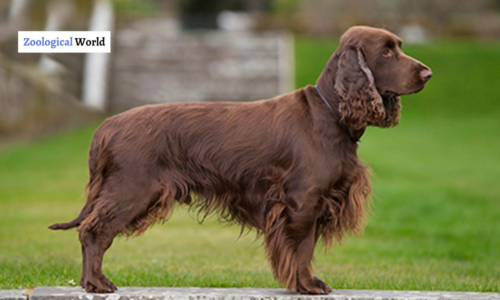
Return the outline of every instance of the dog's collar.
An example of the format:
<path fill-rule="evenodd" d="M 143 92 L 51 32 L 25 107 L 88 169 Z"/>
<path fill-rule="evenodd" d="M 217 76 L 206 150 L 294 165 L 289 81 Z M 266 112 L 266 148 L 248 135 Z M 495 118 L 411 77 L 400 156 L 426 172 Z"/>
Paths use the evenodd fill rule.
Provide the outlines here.
<path fill-rule="evenodd" d="M 315 85 L 316 90 L 318 93 L 320 97 L 330 110 L 338 121 L 344 130 L 348 135 L 352 142 L 353 141 L 355 143 L 359 142 L 359 138 L 354 137 L 351 132 L 350 128 L 341 120 L 341 118 L 338 113 L 330 104 L 323 95 L 319 89 L 317 85 Z"/>

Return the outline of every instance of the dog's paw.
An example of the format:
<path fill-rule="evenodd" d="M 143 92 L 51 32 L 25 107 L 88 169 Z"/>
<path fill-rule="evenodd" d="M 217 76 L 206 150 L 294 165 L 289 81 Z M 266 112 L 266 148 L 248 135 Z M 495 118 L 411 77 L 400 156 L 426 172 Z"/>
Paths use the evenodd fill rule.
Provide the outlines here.
<path fill-rule="evenodd" d="M 117 289 L 116 285 L 110 280 L 103 275 L 98 278 L 88 279 L 82 280 L 81 284 L 84 289 L 89 293 L 112 293 L 116 291 Z"/>
<path fill-rule="evenodd" d="M 329 294 L 332 290 L 330 286 L 321 280 L 315 277 L 312 278 L 303 280 L 299 280 L 298 284 L 297 291 L 302 294 L 309 294 L 314 295 L 325 294 Z"/>

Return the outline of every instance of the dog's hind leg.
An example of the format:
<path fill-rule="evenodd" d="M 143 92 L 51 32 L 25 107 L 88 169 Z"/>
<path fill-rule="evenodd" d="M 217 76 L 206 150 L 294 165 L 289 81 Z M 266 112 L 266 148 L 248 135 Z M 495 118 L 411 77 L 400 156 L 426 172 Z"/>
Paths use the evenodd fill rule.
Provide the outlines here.
<path fill-rule="evenodd" d="M 91 231 L 80 231 L 80 240 L 82 245 L 83 267 L 81 282 L 82 287 L 88 292 L 99 293 L 109 293 L 113 292 L 117 289 L 113 282 L 103 275 L 102 270 L 102 262 L 105 251 L 110 247 L 114 238 L 118 234 L 109 230 L 105 230 L 97 234 Z"/>
<path fill-rule="evenodd" d="M 166 195 L 171 195 L 159 183 L 155 183 L 150 177 L 143 176 L 122 178 L 116 176 L 109 180 L 91 209 L 88 215 L 82 222 L 78 229 L 82 250 L 83 263 L 82 270 L 81 285 L 87 292 L 102 293 L 115 292 L 116 286 L 102 274 L 102 263 L 105 252 L 111 245 L 115 237 L 121 233 L 129 234 L 141 230 L 145 230 L 150 223 L 151 211 L 156 212 L 157 206 L 160 200 L 171 203 L 174 199 L 164 199 Z M 118 186 L 116 182 L 122 183 Z"/>

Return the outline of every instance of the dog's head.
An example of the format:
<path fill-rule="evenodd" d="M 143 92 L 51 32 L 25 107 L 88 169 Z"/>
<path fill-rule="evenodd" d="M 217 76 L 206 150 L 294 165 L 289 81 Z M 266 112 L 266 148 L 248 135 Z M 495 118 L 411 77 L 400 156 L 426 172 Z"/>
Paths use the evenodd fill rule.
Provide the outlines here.
<path fill-rule="evenodd" d="M 360 129 L 369 125 L 383 127 L 389 127 L 397 125 L 401 110 L 400 95 L 415 93 L 423 89 L 426 83 L 432 76 L 432 72 L 427 66 L 403 53 L 401 48 L 402 40 L 394 34 L 382 29 L 361 26 L 357 26 L 349 29 L 341 38 L 340 45 L 330 61 L 328 68 L 335 71 L 331 73 L 334 86 L 334 90 L 340 100 L 339 111 L 343 122 L 355 129 Z"/>

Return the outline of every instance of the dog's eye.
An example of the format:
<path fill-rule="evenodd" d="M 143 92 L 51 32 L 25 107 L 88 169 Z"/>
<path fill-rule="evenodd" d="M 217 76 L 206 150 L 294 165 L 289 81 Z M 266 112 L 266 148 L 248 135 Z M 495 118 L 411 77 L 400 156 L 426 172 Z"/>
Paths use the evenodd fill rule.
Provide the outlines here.
<path fill-rule="evenodd" d="M 383 56 L 386 57 L 391 57 L 393 53 L 391 49 L 387 49 L 383 52 Z"/>

